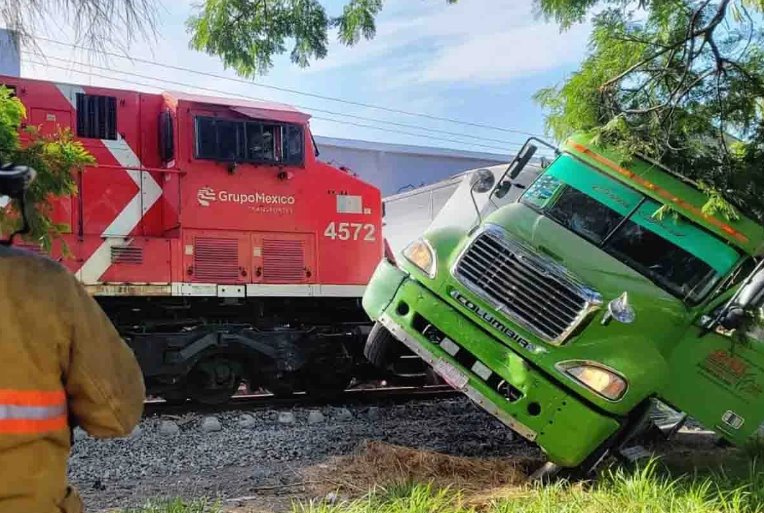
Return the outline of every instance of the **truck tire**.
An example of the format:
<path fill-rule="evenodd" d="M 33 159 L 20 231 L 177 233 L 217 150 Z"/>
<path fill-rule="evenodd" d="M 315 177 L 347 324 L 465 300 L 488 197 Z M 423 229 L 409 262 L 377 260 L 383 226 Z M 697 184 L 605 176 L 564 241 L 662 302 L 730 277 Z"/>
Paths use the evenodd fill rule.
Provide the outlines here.
<path fill-rule="evenodd" d="M 376 322 L 369 334 L 364 349 L 364 356 L 376 367 L 382 369 L 389 369 L 396 358 L 401 354 L 402 344 L 380 323 Z"/>

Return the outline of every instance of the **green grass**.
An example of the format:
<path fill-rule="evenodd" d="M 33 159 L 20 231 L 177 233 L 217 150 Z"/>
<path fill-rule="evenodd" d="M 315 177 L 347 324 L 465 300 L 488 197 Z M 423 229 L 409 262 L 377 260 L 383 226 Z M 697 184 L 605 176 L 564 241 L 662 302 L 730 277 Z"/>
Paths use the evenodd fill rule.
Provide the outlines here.
<path fill-rule="evenodd" d="M 689 477 L 673 478 L 662 470 L 655 461 L 635 471 L 615 470 L 607 473 L 596 482 L 587 486 L 560 483 L 546 486 L 529 486 L 492 492 L 481 496 L 466 496 L 456 491 L 436 490 L 425 484 L 402 485 L 378 491 L 361 500 L 332 505 L 321 502 L 313 502 L 296 505 L 293 513 L 469 513 L 477 511 L 483 513 L 754 513 L 764 511 L 764 475 L 753 466 L 745 479 L 719 474 L 709 477 Z"/>
<path fill-rule="evenodd" d="M 171 500 L 165 500 L 151 501 L 142 507 L 123 510 L 123 513 L 220 513 L 221 509 L 218 502 L 205 499 L 189 500 L 173 499 Z"/>
<path fill-rule="evenodd" d="M 725 471 L 699 471 L 676 478 L 676 468 L 668 469 L 655 459 L 644 466 L 630 471 L 622 468 L 606 471 L 595 483 L 583 484 L 558 483 L 545 486 L 518 486 L 467 493 L 451 489 L 439 489 L 426 483 L 404 483 L 380 487 L 363 498 L 332 504 L 322 501 L 295 502 L 292 513 L 753 513 L 764 512 L 764 472 L 758 470 L 755 460 L 750 460 L 742 466 L 734 466 Z M 206 500 L 187 501 L 179 500 L 150 503 L 142 508 L 126 510 L 122 513 L 221 513 L 222 509 L 218 503 Z"/>

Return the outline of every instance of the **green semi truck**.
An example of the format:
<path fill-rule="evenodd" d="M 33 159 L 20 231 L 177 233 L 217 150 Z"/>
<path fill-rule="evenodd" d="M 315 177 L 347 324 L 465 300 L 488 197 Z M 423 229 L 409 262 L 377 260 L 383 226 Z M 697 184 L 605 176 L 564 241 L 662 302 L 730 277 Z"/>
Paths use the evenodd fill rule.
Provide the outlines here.
<path fill-rule="evenodd" d="M 387 250 L 364 294 L 363 306 L 375 323 L 364 352 L 375 365 L 389 366 L 406 345 L 448 383 L 520 435 L 540 446 L 556 469 L 590 470 L 607 455 L 624 447 L 644 426 L 654 399 L 683 411 L 736 445 L 764 435 L 764 342 L 758 322 L 764 294 L 764 227 L 742 214 L 733 220 L 703 210 L 708 198 L 691 182 L 648 160 L 624 157 L 609 149 L 592 145 L 586 136 L 574 136 L 555 150 L 556 157 L 515 202 L 502 204 L 516 177 L 531 160 L 542 141 L 530 139 L 499 180 L 490 172 L 472 174 L 472 199 L 484 193 L 497 207 L 469 228 L 439 224 L 398 254 Z"/>

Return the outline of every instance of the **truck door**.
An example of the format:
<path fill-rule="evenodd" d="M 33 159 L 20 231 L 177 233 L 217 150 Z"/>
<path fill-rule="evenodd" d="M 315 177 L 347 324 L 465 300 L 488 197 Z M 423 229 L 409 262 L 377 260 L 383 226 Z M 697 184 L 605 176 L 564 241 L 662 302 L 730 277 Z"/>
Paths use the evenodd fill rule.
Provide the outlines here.
<path fill-rule="evenodd" d="M 741 444 L 751 437 L 764 436 L 764 329 L 758 325 L 729 332 L 720 327 L 704 335 L 704 329 L 700 325 L 711 319 L 707 314 L 687 334 L 670 357 L 671 376 L 663 395 L 665 399 L 707 427 L 716 431 L 734 443 Z M 759 304 L 757 310 L 764 306 Z"/>

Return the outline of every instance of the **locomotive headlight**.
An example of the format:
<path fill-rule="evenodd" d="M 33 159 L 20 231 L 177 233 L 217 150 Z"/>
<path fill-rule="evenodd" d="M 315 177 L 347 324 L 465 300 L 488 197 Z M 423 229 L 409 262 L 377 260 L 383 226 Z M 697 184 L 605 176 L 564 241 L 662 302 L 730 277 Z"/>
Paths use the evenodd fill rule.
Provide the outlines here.
<path fill-rule="evenodd" d="M 627 388 L 627 381 L 614 371 L 598 364 L 591 362 L 572 361 L 574 362 L 560 362 L 557 367 L 574 380 L 607 399 L 613 401 L 619 400 L 624 394 Z"/>
<path fill-rule="evenodd" d="M 431 278 L 434 278 L 436 265 L 435 253 L 429 243 L 424 239 L 418 239 L 410 244 L 403 252 L 404 257 Z"/>

